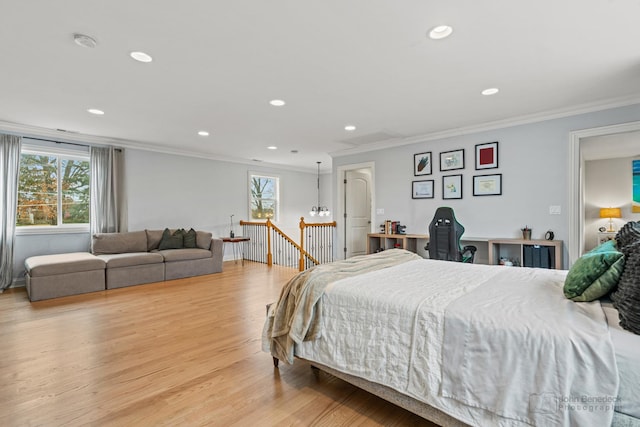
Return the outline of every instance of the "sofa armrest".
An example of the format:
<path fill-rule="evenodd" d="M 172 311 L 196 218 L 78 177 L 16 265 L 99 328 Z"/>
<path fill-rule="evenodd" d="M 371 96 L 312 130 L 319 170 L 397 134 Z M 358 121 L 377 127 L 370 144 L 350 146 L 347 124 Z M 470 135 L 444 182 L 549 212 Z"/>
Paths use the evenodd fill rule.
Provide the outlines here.
<path fill-rule="evenodd" d="M 212 238 L 210 246 L 210 250 L 212 254 L 212 258 L 215 260 L 216 264 L 219 264 L 220 271 L 222 271 L 223 253 L 223 243 L 222 239 L 216 238 Z"/>

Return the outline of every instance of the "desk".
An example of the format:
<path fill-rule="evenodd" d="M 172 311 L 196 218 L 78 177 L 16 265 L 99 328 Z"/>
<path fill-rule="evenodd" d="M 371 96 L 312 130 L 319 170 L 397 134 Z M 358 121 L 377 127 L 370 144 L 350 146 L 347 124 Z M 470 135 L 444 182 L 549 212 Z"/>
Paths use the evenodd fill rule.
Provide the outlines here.
<path fill-rule="evenodd" d="M 237 236 L 235 237 L 222 237 L 223 245 L 226 243 L 231 243 L 233 248 L 234 262 L 237 263 L 237 257 L 236 252 L 238 251 L 240 255 L 242 265 L 244 265 L 244 242 L 250 241 L 250 237 Z M 224 255 L 224 249 L 223 251 L 223 257 Z M 239 249 L 238 247 L 239 244 Z"/>

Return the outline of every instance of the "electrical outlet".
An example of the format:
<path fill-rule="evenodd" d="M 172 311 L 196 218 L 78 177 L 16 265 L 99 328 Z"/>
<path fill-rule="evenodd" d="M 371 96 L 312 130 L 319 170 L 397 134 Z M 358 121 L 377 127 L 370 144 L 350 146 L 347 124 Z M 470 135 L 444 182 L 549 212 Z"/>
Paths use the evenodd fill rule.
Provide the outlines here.
<path fill-rule="evenodd" d="M 385 211 L 384 208 L 377 208 L 376 210 L 376 214 L 379 215 L 384 215 Z"/>
<path fill-rule="evenodd" d="M 557 205 L 553 205 L 549 206 L 549 214 L 552 215 L 560 215 L 561 213 L 561 206 Z"/>

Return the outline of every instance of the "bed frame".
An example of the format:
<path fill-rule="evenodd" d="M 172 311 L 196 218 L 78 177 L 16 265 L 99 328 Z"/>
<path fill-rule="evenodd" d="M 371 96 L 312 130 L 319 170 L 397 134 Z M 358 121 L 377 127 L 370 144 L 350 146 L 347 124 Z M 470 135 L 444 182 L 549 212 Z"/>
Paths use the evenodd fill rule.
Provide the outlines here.
<path fill-rule="evenodd" d="M 301 358 L 296 356 L 297 359 L 310 364 L 311 369 L 315 371 L 322 371 L 368 392 L 402 408 L 438 425 L 444 427 L 469 427 L 468 425 L 434 407 L 410 397 L 390 388 L 352 375 L 346 374 L 316 362 Z M 611 427 L 640 427 L 640 420 L 615 411 L 613 421 Z M 278 368 L 279 362 L 277 358 L 273 357 L 274 367 Z"/>
<path fill-rule="evenodd" d="M 346 374 L 316 362 L 301 358 L 296 356 L 296 359 L 310 364 L 312 370 L 320 370 L 368 392 L 436 424 L 443 427 L 469 427 L 468 425 L 433 407 L 425 403 L 412 398 L 393 389 L 380 384 L 374 383 L 352 375 Z M 279 362 L 277 358 L 273 357 L 274 368 L 278 368 Z"/>

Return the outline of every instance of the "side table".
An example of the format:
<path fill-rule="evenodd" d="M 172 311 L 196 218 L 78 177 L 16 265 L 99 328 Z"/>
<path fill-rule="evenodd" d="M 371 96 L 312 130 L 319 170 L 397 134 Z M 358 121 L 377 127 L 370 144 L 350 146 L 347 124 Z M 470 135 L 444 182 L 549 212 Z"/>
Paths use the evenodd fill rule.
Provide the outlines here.
<path fill-rule="evenodd" d="M 237 263 L 237 257 L 236 253 L 238 252 L 240 256 L 241 260 L 241 264 L 244 265 L 244 242 L 250 241 L 250 237 L 239 236 L 234 237 L 222 237 L 223 244 L 230 243 L 232 244 L 234 258 L 234 262 Z"/>

